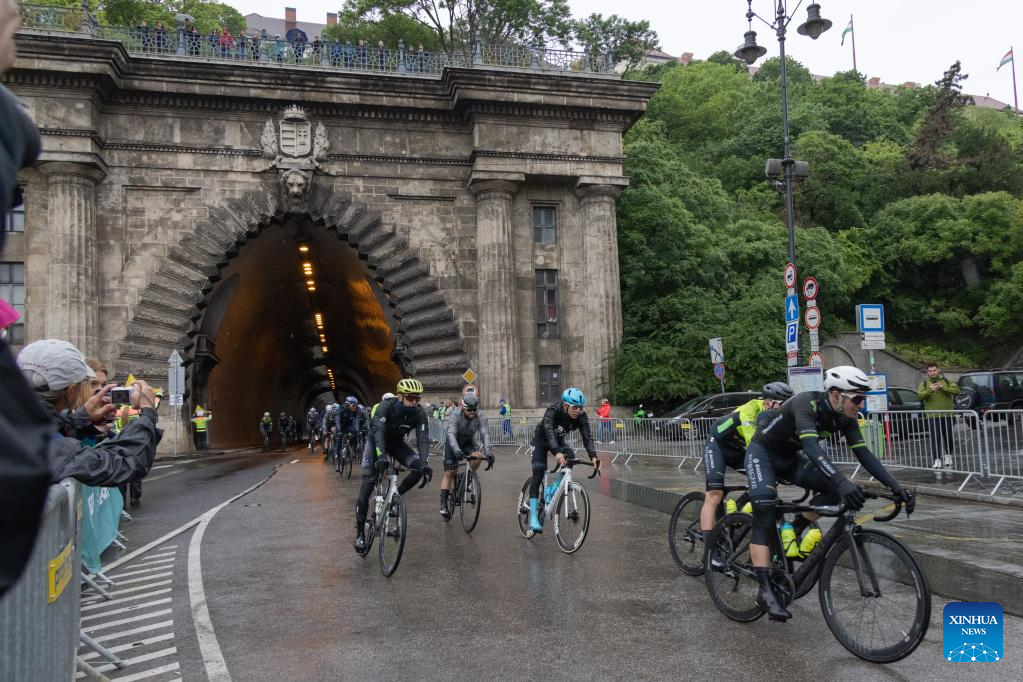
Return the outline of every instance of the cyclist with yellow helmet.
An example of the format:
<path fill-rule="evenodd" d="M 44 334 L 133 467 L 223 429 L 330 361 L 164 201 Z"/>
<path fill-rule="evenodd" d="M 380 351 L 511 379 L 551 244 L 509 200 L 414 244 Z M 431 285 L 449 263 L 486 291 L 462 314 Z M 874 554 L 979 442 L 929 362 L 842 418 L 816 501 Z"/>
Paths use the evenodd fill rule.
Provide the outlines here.
<path fill-rule="evenodd" d="M 429 431 L 427 414 L 420 404 L 424 386 L 413 377 L 399 380 L 396 390 L 396 396 L 385 399 L 375 407 L 362 460 L 363 478 L 357 502 L 356 515 L 357 536 L 354 546 L 357 552 L 364 553 L 366 549 L 364 530 L 370 497 L 379 474 L 388 469 L 387 455 L 391 456 L 410 471 L 398 487 L 398 492 L 403 495 L 423 478 L 428 482 L 432 479 L 432 469 L 427 465 L 429 454 Z M 405 442 L 406 437 L 413 429 L 416 435 L 418 453 Z"/>

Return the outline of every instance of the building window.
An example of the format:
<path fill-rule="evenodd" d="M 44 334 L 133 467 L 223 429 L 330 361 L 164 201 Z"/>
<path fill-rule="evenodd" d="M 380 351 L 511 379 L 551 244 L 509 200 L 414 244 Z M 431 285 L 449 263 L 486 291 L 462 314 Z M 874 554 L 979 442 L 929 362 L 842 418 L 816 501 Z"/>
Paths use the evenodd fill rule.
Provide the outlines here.
<path fill-rule="evenodd" d="M 25 300 L 24 263 L 18 262 L 0 262 L 0 297 L 12 305 L 22 316 L 8 331 L 7 341 L 12 345 L 24 345 L 24 322 Z"/>
<path fill-rule="evenodd" d="M 540 404 L 546 404 L 555 402 L 559 400 L 562 392 L 561 375 L 561 365 L 539 365 L 539 398 Z"/>
<path fill-rule="evenodd" d="M 536 270 L 535 288 L 536 296 L 537 331 L 540 338 L 559 338 L 557 280 L 557 270 Z"/>
<path fill-rule="evenodd" d="M 556 209 L 552 206 L 533 206 L 533 214 L 534 242 L 544 244 L 552 244 L 556 243 Z"/>
<path fill-rule="evenodd" d="M 2 228 L 7 232 L 14 233 L 23 233 L 25 228 L 25 214 L 24 203 L 22 202 L 7 213 L 5 223 Z"/>

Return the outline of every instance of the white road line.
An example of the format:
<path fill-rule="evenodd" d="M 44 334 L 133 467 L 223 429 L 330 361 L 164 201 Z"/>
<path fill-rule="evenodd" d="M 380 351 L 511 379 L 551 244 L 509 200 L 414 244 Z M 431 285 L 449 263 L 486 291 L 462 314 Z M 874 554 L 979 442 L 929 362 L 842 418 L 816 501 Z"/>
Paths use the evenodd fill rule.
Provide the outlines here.
<path fill-rule="evenodd" d="M 177 653 L 176 647 L 170 647 L 158 651 L 126 659 L 122 659 L 125 666 L 131 666 L 135 664 L 175 654 Z M 114 664 L 106 664 L 95 668 L 99 672 L 108 672 L 116 669 Z"/>
<path fill-rule="evenodd" d="M 154 476 L 146 476 L 146 482 L 149 483 L 171 476 L 182 473 L 182 470 L 178 469 Z"/>
<path fill-rule="evenodd" d="M 156 623 L 150 624 L 124 631 L 116 632 L 92 638 L 99 643 L 110 641 L 148 631 L 173 627 L 173 620 L 167 620 Z"/>
<path fill-rule="evenodd" d="M 125 580 L 123 579 L 118 579 L 115 581 L 117 587 L 138 583 L 148 580 L 170 576 L 173 574 L 173 570 L 167 571 L 167 572 L 133 578 Z M 169 565 L 163 568 L 169 569 L 173 569 L 172 565 Z"/>
<path fill-rule="evenodd" d="M 140 672 L 128 676 L 113 678 L 118 682 L 132 682 L 155 676 L 166 672 L 177 671 L 181 666 L 176 662 L 149 670 Z M 181 682 L 181 678 L 176 678 L 176 682 Z"/>
<path fill-rule="evenodd" d="M 159 469 L 168 468 L 174 466 L 174 464 L 167 464 L 163 465 L 158 465 L 151 467 L 150 471 Z"/>
<path fill-rule="evenodd" d="M 109 601 L 91 601 L 81 607 L 81 611 L 87 611 L 106 606 L 121 604 L 142 599 L 146 599 L 170 592 L 172 588 L 163 588 L 165 589 L 155 590 L 153 592 L 138 594 Z"/>
<path fill-rule="evenodd" d="M 90 614 L 81 616 L 80 620 L 83 622 L 106 617 L 123 613 L 134 612 L 156 606 L 171 602 L 171 598 L 167 597 L 153 601 L 103 612 Z"/>
<path fill-rule="evenodd" d="M 299 459 L 295 459 L 290 462 L 292 464 L 298 463 L 300 461 Z"/>
<path fill-rule="evenodd" d="M 136 586 L 119 590 L 108 591 L 108 595 L 115 596 L 125 594 L 134 593 L 146 590 L 152 588 L 160 587 L 171 584 L 172 580 L 163 580 L 144 585 Z M 90 597 L 90 602 L 95 604 L 95 600 Z M 109 600 L 107 603 L 111 603 Z"/>
<path fill-rule="evenodd" d="M 173 639 L 174 633 L 170 632 L 159 635 L 135 641 L 109 648 L 107 649 L 112 653 L 118 653 L 123 651 L 134 650 L 141 647 Z M 91 660 L 100 656 L 99 652 L 92 652 L 78 657 L 84 660 Z"/>
<path fill-rule="evenodd" d="M 169 563 L 164 565 L 156 566 L 149 568 L 133 571 L 128 571 L 115 575 L 107 576 L 116 581 L 117 581 L 124 577 L 132 576 L 147 573 L 151 573 L 155 571 L 162 571 L 171 567 Z"/>
<path fill-rule="evenodd" d="M 136 622 L 161 616 L 165 616 L 172 613 L 172 609 L 169 608 L 158 611 L 118 620 L 93 626 L 86 628 L 82 628 L 83 632 L 90 633 L 100 630 L 106 629 L 127 623 Z"/>
<path fill-rule="evenodd" d="M 175 555 L 167 558 L 135 564 L 131 568 L 137 568 L 146 567 L 155 570 L 162 570 L 166 568 L 168 564 L 172 564 L 176 559 Z M 110 574 L 104 571 L 104 574 L 115 580 L 119 577 L 125 575 L 131 575 L 128 573 Z M 137 574 L 139 571 L 135 571 Z"/>
<path fill-rule="evenodd" d="M 207 514 L 206 518 L 197 526 L 190 543 L 188 561 L 188 582 L 193 621 L 196 631 L 199 645 L 209 682 L 230 682 L 231 678 L 213 628 L 205 595 L 201 572 L 201 541 L 210 521 L 219 509 L 218 507 Z"/>

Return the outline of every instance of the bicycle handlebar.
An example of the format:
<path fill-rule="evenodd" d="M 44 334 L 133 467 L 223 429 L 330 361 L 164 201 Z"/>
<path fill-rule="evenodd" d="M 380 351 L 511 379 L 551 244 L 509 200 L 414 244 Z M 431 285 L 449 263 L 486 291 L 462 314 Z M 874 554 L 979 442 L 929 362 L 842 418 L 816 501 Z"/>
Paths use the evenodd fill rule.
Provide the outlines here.
<path fill-rule="evenodd" d="M 598 466 L 593 464 L 593 462 L 587 462 L 577 459 L 566 460 L 566 467 L 569 468 L 578 465 L 594 467 L 594 472 L 586 478 L 591 479 L 600 474 Z M 552 474 L 557 472 L 561 468 L 561 464 L 556 464 L 548 473 Z"/>

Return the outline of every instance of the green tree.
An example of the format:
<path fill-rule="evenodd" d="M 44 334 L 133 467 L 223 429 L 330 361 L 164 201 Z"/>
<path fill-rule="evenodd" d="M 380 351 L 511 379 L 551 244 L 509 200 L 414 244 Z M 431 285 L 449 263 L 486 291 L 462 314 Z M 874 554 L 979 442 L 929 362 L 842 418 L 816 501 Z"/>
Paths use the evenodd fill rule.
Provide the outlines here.
<path fill-rule="evenodd" d="M 572 25 L 572 31 L 575 41 L 588 50 L 592 58 L 608 58 L 612 64 L 625 64 L 625 72 L 631 71 L 638 65 L 648 50 L 661 47 L 657 35 L 651 28 L 648 21 L 632 21 L 613 15 L 605 18 L 602 14 L 592 14 L 587 18 L 574 21 Z"/>
<path fill-rule="evenodd" d="M 323 39 L 329 41 L 336 39 L 342 43 L 350 42 L 354 45 L 361 39 L 365 40 L 367 45 L 374 46 L 381 40 L 389 47 L 395 47 L 400 39 L 410 49 L 415 49 L 421 44 L 427 52 L 436 52 L 440 50 L 441 44 L 436 32 L 423 24 L 402 13 L 391 13 L 383 15 L 376 21 L 343 13 L 339 17 L 338 24 L 326 27 L 321 35 Z"/>
<path fill-rule="evenodd" d="M 230 5 L 202 0 L 102 0 L 100 18 L 102 22 L 114 26 L 135 27 L 144 19 L 151 28 L 158 21 L 162 21 L 170 29 L 176 29 L 175 15 L 181 13 L 193 16 L 197 27 L 204 33 L 227 26 L 234 35 L 244 31 L 246 26 L 243 16 Z"/>
<path fill-rule="evenodd" d="M 969 77 L 962 73 L 960 61 L 956 61 L 935 84 L 937 88 L 937 97 L 924 117 L 906 161 L 912 170 L 946 167 L 950 161 L 950 153 L 947 146 L 957 119 L 962 108 L 972 103 L 972 98 L 962 94 L 962 83 Z"/>

